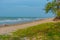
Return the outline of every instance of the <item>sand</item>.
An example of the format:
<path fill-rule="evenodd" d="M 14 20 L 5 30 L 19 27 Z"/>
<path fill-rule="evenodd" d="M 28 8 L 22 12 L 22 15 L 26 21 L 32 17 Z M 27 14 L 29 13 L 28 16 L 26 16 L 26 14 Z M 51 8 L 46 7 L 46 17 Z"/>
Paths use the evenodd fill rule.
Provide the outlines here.
<path fill-rule="evenodd" d="M 8 34 L 15 31 L 19 29 L 22 29 L 33 26 L 40 24 L 49 22 L 53 22 L 53 18 L 46 18 L 48 19 L 39 20 L 27 23 L 21 24 L 8 25 L 5 25 L 5 27 L 2 27 L 1 25 L 0 30 L 0 34 Z"/>

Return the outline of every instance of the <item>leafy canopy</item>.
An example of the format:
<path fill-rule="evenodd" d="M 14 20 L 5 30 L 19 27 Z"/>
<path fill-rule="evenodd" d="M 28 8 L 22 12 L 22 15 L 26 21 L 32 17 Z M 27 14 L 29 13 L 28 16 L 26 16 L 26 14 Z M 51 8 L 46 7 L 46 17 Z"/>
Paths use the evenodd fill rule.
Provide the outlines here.
<path fill-rule="evenodd" d="M 60 3 L 58 2 L 56 2 L 56 0 L 51 1 L 53 2 L 48 2 L 46 5 L 45 10 L 47 14 L 49 11 L 50 11 L 54 13 L 58 16 L 60 16 L 60 7 L 59 9 Z"/>

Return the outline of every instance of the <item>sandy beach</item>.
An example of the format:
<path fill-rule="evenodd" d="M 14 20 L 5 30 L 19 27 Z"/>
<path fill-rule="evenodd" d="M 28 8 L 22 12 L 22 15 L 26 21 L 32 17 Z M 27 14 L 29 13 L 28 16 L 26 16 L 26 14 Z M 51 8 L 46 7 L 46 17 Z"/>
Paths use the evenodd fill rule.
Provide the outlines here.
<path fill-rule="evenodd" d="M 48 19 L 39 20 L 35 21 L 22 24 L 17 24 L 9 25 L 5 25 L 3 28 L 1 25 L 0 30 L 0 34 L 8 34 L 15 31 L 19 29 L 22 29 L 33 26 L 44 23 L 53 22 L 54 22 L 53 19 L 54 18 L 46 18 Z"/>

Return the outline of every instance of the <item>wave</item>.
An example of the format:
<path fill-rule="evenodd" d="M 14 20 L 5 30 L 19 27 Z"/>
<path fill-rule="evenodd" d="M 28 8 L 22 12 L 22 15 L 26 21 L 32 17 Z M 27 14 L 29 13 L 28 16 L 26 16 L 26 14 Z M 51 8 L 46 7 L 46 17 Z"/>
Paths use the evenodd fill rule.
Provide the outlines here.
<path fill-rule="evenodd" d="M 37 20 L 37 17 L 36 19 L 24 18 L 19 18 L 17 19 L 10 19 L 0 20 L 0 22 L 15 22 L 24 21 L 28 21 Z"/>
<path fill-rule="evenodd" d="M 0 20 L 0 22 L 15 22 L 22 21 L 22 19 L 6 19 L 4 20 Z"/>

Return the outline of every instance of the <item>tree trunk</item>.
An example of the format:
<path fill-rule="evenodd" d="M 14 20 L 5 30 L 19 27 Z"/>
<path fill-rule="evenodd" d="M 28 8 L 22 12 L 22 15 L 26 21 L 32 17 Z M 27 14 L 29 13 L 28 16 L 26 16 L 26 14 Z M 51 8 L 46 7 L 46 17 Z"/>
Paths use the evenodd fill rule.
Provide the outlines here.
<path fill-rule="evenodd" d="M 55 17 L 53 21 L 59 21 L 60 19 L 60 15 L 59 17 Z"/>

